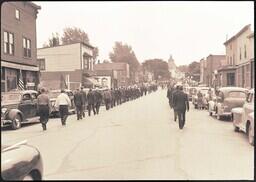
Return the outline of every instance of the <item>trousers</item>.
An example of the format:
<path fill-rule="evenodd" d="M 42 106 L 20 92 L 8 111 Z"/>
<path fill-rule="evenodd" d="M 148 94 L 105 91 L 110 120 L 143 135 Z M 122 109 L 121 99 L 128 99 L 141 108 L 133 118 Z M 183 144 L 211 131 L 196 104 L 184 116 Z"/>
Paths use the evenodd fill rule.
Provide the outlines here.
<path fill-rule="evenodd" d="M 59 108 L 60 116 L 62 124 L 63 125 L 67 124 L 66 123 L 66 122 L 68 115 L 68 105 L 60 105 Z"/>
<path fill-rule="evenodd" d="M 183 128 L 185 124 L 185 112 L 187 111 L 183 110 L 178 110 L 177 113 L 178 114 L 179 126 L 180 129 L 184 129 Z"/>

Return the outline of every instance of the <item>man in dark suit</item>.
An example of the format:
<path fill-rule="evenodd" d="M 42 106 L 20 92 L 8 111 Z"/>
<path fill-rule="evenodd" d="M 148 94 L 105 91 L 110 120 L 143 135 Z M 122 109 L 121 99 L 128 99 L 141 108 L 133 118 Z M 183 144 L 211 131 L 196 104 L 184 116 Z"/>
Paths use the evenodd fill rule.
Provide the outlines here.
<path fill-rule="evenodd" d="M 88 116 L 92 115 L 91 114 L 91 110 L 93 110 L 94 115 L 96 115 L 95 107 L 95 103 L 94 92 L 93 93 L 92 89 L 90 89 L 87 95 L 88 107 L 87 105 L 88 109 Z"/>
<path fill-rule="evenodd" d="M 167 97 L 169 101 L 169 105 L 171 109 L 172 107 L 172 95 L 173 87 L 170 85 L 168 88 L 167 93 Z"/>
<path fill-rule="evenodd" d="M 77 116 L 77 120 L 82 119 L 83 105 L 84 104 L 83 101 L 83 97 L 80 91 L 78 90 L 80 89 L 77 89 L 74 95 L 74 102 L 76 109 Z"/>
<path fill-rule="evenodd" d="M 174 97 L 178 91 L 179 90 L 179 86 L 178 85 L 174 85 L 172 90 L 171 93 L 171 104 L 173 108 L 174 112 L 174 121 L 176 122 L 178 114 L 176 108 L 173 103 Z"/>
<path fill-rule="evenodd" d="M 179 123 L 179 128 L 182 129 L 184 127 L 185 123 L 185 116 L 186 110 L 189 111 L 189 102 L 187 94 L 183 92 L 183 87 L 181 86 L 180 85 L 178 90 L 174 96 L 173 100 L 173 104 L 176 110 L 177 110 Z"/>
<path fill-rule="evenodd" d="M 102 95 L 101 93 L 97 88 L 94 92 L 94 100 L 96 112 L 96 114 L 99 114 L 99 110 L 101 105 L 103 96 Z"/>
<path fill-rule="evenodd" d="M 81 87 L 81 91 L 80 92 L 82 96 L 83 103 L 82 110 L 82 116 L 85 117 L 85 113 L 87 102 L 87 97 L 86 92 L 85 92 L 83 87 Z"/>

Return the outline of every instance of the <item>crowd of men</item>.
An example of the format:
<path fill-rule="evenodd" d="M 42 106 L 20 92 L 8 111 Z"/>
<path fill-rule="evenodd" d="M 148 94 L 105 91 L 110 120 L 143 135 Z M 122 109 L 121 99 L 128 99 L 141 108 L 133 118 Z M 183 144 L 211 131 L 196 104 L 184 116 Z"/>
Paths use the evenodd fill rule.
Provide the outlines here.
<path fill-rule="evenodd" d="M 135 85 L 132 86 L 107 89 L 90 89 L 88 93 L 85 92 L 83 88 L 79 89 L 76 90 L 74 96 L 74 103 L 76 107 L 77 119 L 78 120 L 83 118 L 81 117 L 85 117 L 85 112 L 87 106 L 88 113 L 88 116 L 91 116 L 92 111 L 94 115 L 99 114 L 100 106 L 105 104 L 106 110 L 108 110 L 116 106 L 129 101 L 134 100 L 142 96 L 155 91 L 157 90 L 157 86 L 156 84 L 152 84 L 150 85 L 143 85 L 139 86 Z"/>

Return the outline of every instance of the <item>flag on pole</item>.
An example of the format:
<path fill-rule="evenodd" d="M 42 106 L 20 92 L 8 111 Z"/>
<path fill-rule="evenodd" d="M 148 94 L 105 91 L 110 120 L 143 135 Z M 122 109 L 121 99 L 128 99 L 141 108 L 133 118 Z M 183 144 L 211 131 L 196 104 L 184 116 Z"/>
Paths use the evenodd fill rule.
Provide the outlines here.
<path fill-rule="evenodd" d="M 25 90 L 25 86 L 23 80 L 22 73 L 20 69 L 20 71 L 18 83 L 18 88 L 21 90 Z"/>
<path fill-rule="evenodd" d="M 67 85 L 63 74 L 61 74 L 60 81 L 60 89 L 67 89 Z"/>

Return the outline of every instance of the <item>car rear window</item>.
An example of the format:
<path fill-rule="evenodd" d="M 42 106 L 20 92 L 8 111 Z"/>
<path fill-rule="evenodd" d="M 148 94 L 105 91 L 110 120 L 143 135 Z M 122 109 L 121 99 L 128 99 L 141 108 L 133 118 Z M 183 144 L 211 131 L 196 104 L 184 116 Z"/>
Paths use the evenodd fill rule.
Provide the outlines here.
<path fill-rule="evenodd" d="M 246 98 L 246 93 L 237 91 L 232 91 L 234 92 L 229 92 L 228 97 L 237 98 Z"/>

